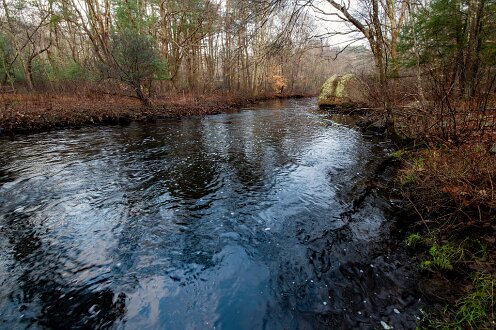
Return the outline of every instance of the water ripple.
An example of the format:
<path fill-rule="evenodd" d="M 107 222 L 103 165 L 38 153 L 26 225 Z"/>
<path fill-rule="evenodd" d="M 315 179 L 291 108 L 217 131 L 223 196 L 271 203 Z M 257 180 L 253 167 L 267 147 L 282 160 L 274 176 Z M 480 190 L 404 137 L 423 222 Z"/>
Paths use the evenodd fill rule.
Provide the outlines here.
<path fill-rule="evenodd" d="M 384 219 L 381 211 L 372 206 L 357 219 L 348 219 L 341 216 L 350 207 L 346 195 L 367 171 L 369 161 L 381 156 L 358 132 L 334 123 L 311 105 L 312 100 L 267 103 L 240 113 L 148 123 L 134 123 L 125 127 L 100 127 L 44 133 L 20 137 L 14 141 L 0 140 L 0 269 L 0 320 L 5 328 L 49 327 L 56 328 L 214 328 L 298 328 L 319 327 L 316 322 L 341 320 L 349 285 L 359 286 L 348 278 L 357 268 L 357 263 L 367 259 L 368 242 L 374 239 Z M 378 319 L 360 320 L 350 317 L 347 322 L 378 327 Z"/>

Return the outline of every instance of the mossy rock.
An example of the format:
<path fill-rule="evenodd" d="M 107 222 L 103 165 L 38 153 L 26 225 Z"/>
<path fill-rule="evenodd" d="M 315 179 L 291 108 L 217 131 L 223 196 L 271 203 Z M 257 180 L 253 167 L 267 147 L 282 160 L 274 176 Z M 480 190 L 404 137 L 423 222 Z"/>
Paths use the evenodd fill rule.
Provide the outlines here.
<path fill-rule="evenodd" d="M 321 89 L 318 101 L 319 106 L 324 108 L 329 107 L 364 107 L 368 102 L 368 95 L 366 86 L 355 74 L 347 74 L 345 75 L 333 75 L 325 82 Z"/>

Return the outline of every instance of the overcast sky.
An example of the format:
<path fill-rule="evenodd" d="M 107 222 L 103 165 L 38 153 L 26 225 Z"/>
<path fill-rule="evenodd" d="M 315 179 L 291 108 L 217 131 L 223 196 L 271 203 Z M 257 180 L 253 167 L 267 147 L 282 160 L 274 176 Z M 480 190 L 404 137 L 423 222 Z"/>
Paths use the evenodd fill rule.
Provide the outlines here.
<path fill-rule="evenodd" d="M 350 33 L 355 30 L 351 24 L 342 22 L 338 17 L 334 16 L 338 11 L 325 0 L 316 0 L 312 9 L 316 17 L 316 23 L 318 28 L 315 34 L 317 36 L 321 36 L 326 39 L 330 45 L 338 46 L 342 48 L 359 38 L 364 36 L 360 33 Z M 349 4 L 350 12 L 353 13 L 356 9 L 358 4 L 357 0 L 349 0 L 344 3 L 347 7 Z M 367 41 L 364 39 L 356 41 L 355 45 L 367 45 Z"/>

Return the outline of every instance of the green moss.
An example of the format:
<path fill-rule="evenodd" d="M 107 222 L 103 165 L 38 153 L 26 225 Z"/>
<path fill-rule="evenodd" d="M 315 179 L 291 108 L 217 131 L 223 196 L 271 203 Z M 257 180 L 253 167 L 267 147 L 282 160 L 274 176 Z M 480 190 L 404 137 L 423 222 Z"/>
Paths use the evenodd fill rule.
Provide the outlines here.
<path fill-rule="evenodd" d="M 347 74 L 342 76 L 336 75 L 331 76 L 322 86 L 319 97 L 319 105 L 352 106 L 350 105 L 366 103 L 367 100 L 365 91 L 366 89 L 362 82 L 353 74 Z"/>
<path fill-rule="evenodd" d="M 358 79 L 352 74 L 348 74 L 343 76 L 338 81 L 337 87 L 336 90 L 336 96 L 339 97 L 345 97 L 349 98 L 352 96 L 347 93 L 345 87 L 346 89 L 347 85 L 351 83 L 352 81 Z"/>
<path fill-rule="evenodd" d="M 319 102 L 323 102 L 327 100 L 330 97 L 334 97 L 336 89 L 337 81 L 340 77 L 336 75 L 332 75 L 323 85 L 319 96 Z"/>

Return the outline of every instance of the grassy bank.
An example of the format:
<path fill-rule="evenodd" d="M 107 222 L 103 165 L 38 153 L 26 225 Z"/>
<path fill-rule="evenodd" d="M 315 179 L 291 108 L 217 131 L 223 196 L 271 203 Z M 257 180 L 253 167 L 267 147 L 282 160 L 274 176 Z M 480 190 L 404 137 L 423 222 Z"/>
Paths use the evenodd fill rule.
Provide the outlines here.
<path fill-rule="evenodd" d="M 429 300 L 435 303 L 436 307 L 426 312 L 420 328 L 467 329 L 487 329 L 496 327 L 495 301 L 496 281 L 496 241 L 495 237 L 496 221 L 496 157 L 490 150 L 493 144 L 468 141 L 460 144 L 440 143 L 426 143 L 419 149 L 401 149 L 390 156 L 400 160 L 402 165 L 397 178 L 397 184 L 405 200 L 409 201 L 412 222 L 405 242 L 427 280 L 420 288 Z"/>
<path fill-rule="evenodd" d="M 489 93 L 481 97 L 468 99 L 453 96 L 437 97 L 433 95 L 426 101 L 402 101 L 397 94 L 393 99 L 397 101 L 389 113 L 394 124 L 394 132 L 389 132 L 398 149 L 389 156 L 398 164 L 395 187 L 405 202 L 402 212 L 404 218 L 399 221 L 405 229 L 405 244 L 408 248 L 420 271 L 424 275 L 419 287 L 433 307 L 425 311 L 424 318 L 418 326 L 422 329 L 496 329 L 496 110 L 496 95 Z M 383 115 L 379 111 L 363 114 L 360 125 L 364 130 L 382 132 L 386 129 Z"/>
<path fill-rule="evenodd" d="M 214 114 L 239 110 L 242 107 L 261 100 L 281 97 L 280 95 L 264 95 L 257 97 L 248 97 L 236 94 L 214 94 L 204 95 L 182 94 L 170 94 L 152 100 L 152 106 L 146 107 L 136 98 L 119 95 L 113 95 L 95 91 L 82 95 L 70 94 L 38 93 L 8 93 L 0 94 L 0 129 L 4 134 L 36 132 L 59 128 L 104 124 L 123 123 L 135 120 L 151 120 L 161 118 L 172 118 L 185 116 Z M 289 94 L 282 97 L 290 97 Z"/>

